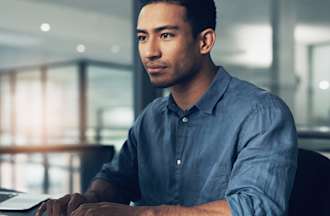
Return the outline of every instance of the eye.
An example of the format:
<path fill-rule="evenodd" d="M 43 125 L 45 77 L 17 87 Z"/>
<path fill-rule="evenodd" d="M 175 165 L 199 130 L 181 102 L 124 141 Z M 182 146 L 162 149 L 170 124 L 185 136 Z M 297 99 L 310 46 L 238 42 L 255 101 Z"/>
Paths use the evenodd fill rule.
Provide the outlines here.
<path fill-rule="evenodd" d="M 137 35 L 137 39 L 139 42 L 143 42 L 146 41 L 147 37 L 144 35 Z"/>
<path fill-rule="evenodd" d="M 162 33 L 160 37 L 162 38 L 160 39 L 167 40 L 168 40 L 174 37 L 174 34 L 170 33 L 165 32 L 167 33 Z"/>

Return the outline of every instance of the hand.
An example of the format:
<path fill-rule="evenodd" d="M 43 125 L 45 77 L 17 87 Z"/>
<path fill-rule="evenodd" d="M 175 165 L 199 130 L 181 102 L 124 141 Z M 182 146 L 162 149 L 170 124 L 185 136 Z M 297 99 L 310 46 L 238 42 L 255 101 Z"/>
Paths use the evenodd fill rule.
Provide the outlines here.
<path fill-rule="evenodd" d="M 51 199 L 41 204 L 41 205 L 37 210 L 35 216 L 42 216 L 43 212 L 47 212 L 47 216 L 52 216 L 69 215 L 82 204 L 88 202 L 88 200 L 84 195 L 77 193 L 73 194 L 69 194 L 62 197 L 58 199 Z"/>
<path fill-rule="evenodd" d="M 103 202 L 99 203 L 91 203 L 79 205 L 81 206 L 72 212 L 71 216 L 146 216 L 150 215 L 151 210 L 145 207 L 132 207 L 128 205 L 106 202 Z"/>

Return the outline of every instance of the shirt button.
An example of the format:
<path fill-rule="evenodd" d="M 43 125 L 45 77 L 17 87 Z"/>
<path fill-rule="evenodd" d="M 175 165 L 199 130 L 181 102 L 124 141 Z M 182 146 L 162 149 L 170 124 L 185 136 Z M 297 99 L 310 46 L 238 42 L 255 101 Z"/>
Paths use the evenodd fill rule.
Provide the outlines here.
<path fill-rule="evenodd" d="M 182 120 L 183 123 L 186 123 L 190 120 L 186 117 L 183 117 Z"/>
<path fill-rule="evenodd" d="M 177 165 L 181 165 L 182 161 L 180 159 L 178 160 L 177 161 Z"/>

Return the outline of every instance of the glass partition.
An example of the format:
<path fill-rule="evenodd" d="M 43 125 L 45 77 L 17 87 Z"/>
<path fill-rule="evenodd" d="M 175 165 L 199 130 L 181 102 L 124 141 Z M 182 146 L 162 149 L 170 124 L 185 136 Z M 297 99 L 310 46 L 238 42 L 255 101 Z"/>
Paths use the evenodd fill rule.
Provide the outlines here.
<path fill-rule="evenodd" d="M 15 90 L 15 94 L 14 98 L 15 102 L 15 120 L 14 124 L 15 126 L 14 130 L 16 130 L 15 135 L 13 139 L 15 145 L 34 145 L 42 143 L 42 135 L 41 133 L 43 121 L 41 113 L 42 113 L 42 100 L 41 77 L 41 71 L 26 71 L 23 73 L 16 73 Z"/>
<path fill-rule="evenodd" d="M 127 132 L 130 126 L 132 125 L 134 116 L 133 111 L 133 103 L 132 74 L 130 71 L 121 69 L 105 68 L 90 65 L 88 68 L 88 91 L 87 95 L 88 101 L 88 134 L 87 132 L 88 141 L 92 143 L 105 144 L 114 144 L 117 150 L 121 147 L 127 136 Z"/>
<path fill-rule="evenodd" d="M 13 141 L 12 136 L 11 127 L 12 129 L 12 123 L 11 119 L 12 113 L 12 103 L 13 99 L 11 96 L 10 81 L 10 77 L 12 77 L 8 74 L 0 76 L 0 120 L 1 118 L 0 125 L 0 139 L 1 145 L 11 145 Z"/>
<path fill-rule="evenodd" d="M 47 142 L 51 144 L 74 144 L 79 143 L 79 134 L 78 130 L 79 126 L 79 104 L 78 100 L 79 96 L 78 87 L 78 68 L 75 64 L 71 66 L 69 66 L 58 68 L 49 68 L 47 72 L 46 92 L 45 96 L 46 104 L 46 113 L 45 117 L 47 137 Z"/>
<path fill-rule="evenodd" d="M 133 84 L 130 66 L 113 64 L 104 62 L 76 61 L 67 63 L 60 63 L 56 65 L 43 65 L 39 67 L 13 70 L 0 74 L 0 147 L 9 146 L 17 147 L 22 146 L 67 145 L 92 144 L 114 145 L 117 150 L 121 147 L 127 135 L 128 129 L 133 122 Z M 5 187 L 23 191 L 57 193 L 66 193 L 80 190 L 80 160 L 78 153 L 63 153 L 56 154 L 36 154 L 0 155 L 0 187 Z M 81 133 L 87 136 L 87 143 L 81 143 Z M 82 76 L 82 70 L 87 75 L 85 80 Z M 82 85 L 87 93 L 80 92 Z M 83 125 L 87 125 L 86 130 L 82 131 Z"/>
<path fill-rule="evenodd" d="M 312 68 L 311 66 L 313 79 L 311 81 L 312 94 L 310 99 L 311 101 L 312 109 L 311 116 L 312 114 L 313 123 L 317 125 L 330 126 L 330 63 L 329 59 L 330 53 L 330 43 L 328 44 L 313 46 L 311 51 L 312 53 Z"/>

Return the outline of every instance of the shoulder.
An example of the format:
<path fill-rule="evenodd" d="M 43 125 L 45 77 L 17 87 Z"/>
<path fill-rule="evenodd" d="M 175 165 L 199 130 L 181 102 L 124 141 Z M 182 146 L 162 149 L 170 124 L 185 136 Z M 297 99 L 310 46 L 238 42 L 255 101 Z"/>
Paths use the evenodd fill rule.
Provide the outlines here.
<path fill-rule="evenodd" d="M 269 91 L 258 87 L 248 81 L 244 81 L 237 78 L 233 77 L 229 86 L 226 97 L 227 103 L 232 106 L 231 108 L 235 107 L 246 110 L 248 112 L 253 112 L 259 110 L 273 110 L 278 109 L 286 111 L 289 111 L 289 109 L 283 100 Z"/>
<path fill-rule="evenodd" d="M 240 139 L 244 140 L 268 133 L 276 134 L 277 138 L 275 139 L 280 139 L 280 136 L 285 139 L 292 140 L 293 145 L 295 142 L 296 132 L 294 118 L 289 108 L 283 100 L 269 91 L 256 87 L 254 84 L 234 78 L 233 78 L 228 90 L 228 94 L 224 100 L 229 104 L 225 113 L 235 120 L 235 125 L 238 126 L 240 133 Z M 241 142 L 241 145 L 245 145 L 245 142 Z"/>

